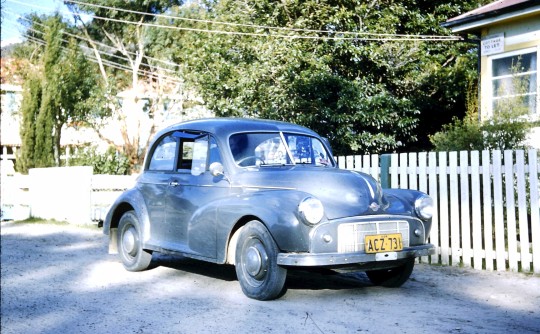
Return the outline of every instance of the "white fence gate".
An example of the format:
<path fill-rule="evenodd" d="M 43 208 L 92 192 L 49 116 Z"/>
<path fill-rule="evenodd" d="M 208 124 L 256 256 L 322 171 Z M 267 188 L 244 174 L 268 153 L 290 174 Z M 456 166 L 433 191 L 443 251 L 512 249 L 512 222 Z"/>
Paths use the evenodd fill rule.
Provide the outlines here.
<path fill-rule="evenodd" d="M 2 175 L 1 184 L 1 199 L 2 219 L 23 220 L 32 217 L 62 221 L 68 221 L 74 224 L 90 224 L 94 221 L 99 221 L 104 219 L 109 207 L 122 192 L 134 185 L 137 175 L 128 176 L 108 175 L 92 175 L 92 167 L 55 167 L 30 169 L 29 175 Z"/>
<path fill-rule="evenodd" d="M 434 218 L 430 240 L 437 248 L 437 253 L 433 256 L 421 260 L 448 265 L 462 265 L 476 269 L 521 271 L 540 273 L 540 235 L 539 158 L 536 150 L 496 151 L 406 153 L 381 156 L 350 156 L 338 158 L 339 166 L 343 168 L 364 171 L 383 181 L 387 178 L 389 187 L 415 189 L 428 193 L 435 201 L 438 213 Z M 391 160 L 387 168 L 378 168 L 385 165 L 384 159 Z"/>

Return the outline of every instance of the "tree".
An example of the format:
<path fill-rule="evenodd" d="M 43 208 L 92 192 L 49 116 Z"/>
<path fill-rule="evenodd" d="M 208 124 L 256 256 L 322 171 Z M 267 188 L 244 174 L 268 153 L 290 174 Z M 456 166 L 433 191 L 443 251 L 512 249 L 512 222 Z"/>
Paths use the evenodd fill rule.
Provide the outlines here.
<path fill-rule="evenodd" d="M 20 172 L 27 173 L 30 168 L 36 167 L 35 158 L 35 151 L 41 149 L 36 146 L 36 130 L 37 116 L 40 110 L 42 91 L 41 78 L 35 74 L 31 74 L 25 80 L 23 88 L 23 97 L 20 110 L 22 117 L 22 122 L 20 132 L 22 141 L 20 155 L 17 160 L 17 168 Z"/>
<path fill-rule="evenodd" d="M 45 26 L 44 37 L 45 46 L 43 54 L 35 68 L 35 73 L 30 74 L 27 80 L 27 90 L 23 96 L 22 108 L 23 124 L 22 131 L 23 142 L 22 153 L 24 170 L 33 167 L 41 167 L 60 166 L 61 149 L 60 145 L 62 128 L 67 122 L 75 122 L 85 118 L 90 109 L 87 101 L 96 85 L 95 76 L 89 64 L 74 41 L 65 42 L 62 36 L 62 32 L 69 28 L 57 13 L 44 21 Z"/>
<path fill-rule="evenodd" d="M 129 158 L 131 164 L 136 169 L 142 164 L 146 148 L 157 126 L 162 126 L 166 105 L 170 100 L 166 99 L 166 93 L 176 93 L 181 87 L 180 80 L 164 75 L 162 68 L 154 63 L 147 53 L 149 38 L 149 25 L 157 20 L 155 14 L 160 14 L 181 3 L 179 0 L 140 0 L 130 1 L 114 0 L 98 1 L 92 0 L 82 4 L 65 1 L 77 22 L 79 38 L 90 48 L 98 65 L 105 88 L 103 95 L 98 104 L 103 108 L 94 110 L 94 117 L 86 119 L 86 124 L 94 128 L 102 139 L 115 147 Z M 107 134 L 105 128 L 110 120 L 119 124 L 116 135 Z M 95 18 L 88 22 L 80 17 L 86 12 Z M 122 137 L 120 144 L 115 137 Z M 121 103 L 118 102 L 122 92 Z M 168 109 L 173 109 L 169 104 Z"/>
<path fill-rule="evenodd" d="M 477 90 L 476 86 L 471 86 L 467 94 L 468 106 L 468 111 L 466 116 L 462 119 L 454 117 L 451 123 L 443 125 L 442 130 L 437 132 L 429 137 L 436 151 L 492 150 L 521 149 L 527 148 L 526 141 L 529 130 L 533 127 L 533 123 L 529 122 L 525 116 L 527 111 L 520 108 L 521 104 L 519 100 L 506 104 L 506 109 L 499 106 L 498 110 L 492 118 L 481 122 L 478 116 L 478 108 L 476 96 L 473 92 Z"/>
<path fill-rule="evenodd" d="M 184 74 L 191 84 L 197 87 L 207 105 L 220 116 L 249 116 L 291 121 L 313 128 L 331 140 L 337 154 L 388 152 L 426 145 L 428 131 L 437 131 L 443 123 L 439 119 L 450 119 L 453 114 L 463 115 L 465 111 L 462 91 L 476 75 L 471 63 L 474 57 L 468 56 L 474 48 L 471 44 L 400 39 L 396 41 L 385 39 L 386 34 L 427 35 L 449 35 L 439 24 L 445 20 L 477 5 L 482 1 L 453 2 L 441 1 L 294 1 L 282 2 L 266 1 L 248 2 L 221 0 L 181 8 L 179 15 L 186 18 L 197 18 L 205 21 L 174 21 L 184 29 L 162 33 L 160 38 L 178 41 L 169 47 L 163 47 L 161 51 L 174 54 L 180 63 L 186 64 Z M 351 35 L 345 32 L 355 32 L 359 35 Z"/>
<path fill-rule="evenodd" d="M 127 158 L 114 149 L 114 147 L 110 147 L 105 153 L 102 153 L 95 147 L 90 146 L 78 151 L 74 158 L 70 161 L 70 165 L 75 166 L 92 166 L 94 174 L 121 175 L 127 175 L 130 171 L 131 167 Z"/>

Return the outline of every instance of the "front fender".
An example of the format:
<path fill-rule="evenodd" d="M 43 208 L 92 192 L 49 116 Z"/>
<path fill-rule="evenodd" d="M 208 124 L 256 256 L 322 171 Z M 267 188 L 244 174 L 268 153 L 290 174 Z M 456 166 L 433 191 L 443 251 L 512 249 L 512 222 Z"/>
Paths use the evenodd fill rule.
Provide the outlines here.
<path fill-rule="evenodd" d="M 386 211 L 387 213 L 396 214 L 403 214 L 407 215 L 416 216 L 415 209 L 415 203 L 416 199 L 425 194 L 422 192 L 416 190 L 404 189 L 384 189 L 383 191 L 384 195 L 387 199 L 390 205 Z"/>
<path fill-rule="evenodd" d="M 415 208 L 415 201 L 420 197 L 427 194 L 420 191 L 415 190 L 403 189 L 385 189 L 384 193 L 389 203 L 389 207 L 386 211 L 386 213 L 395 214 L 402 214 L 416 217 L 420 219 L 417 214 Z M 432 223 L 432 219 L 424 220 L 421 219 L 423 223 L 425 228 L 426 238 L 430 233 Z"/>
<path fill-rule="evenodd" d="M 247 216 L 259 220 L 266 226 L 281 251 L 292 252 L 301 252 L 309 250 L 309 235 L 312 229 L 302 222 L 298 212 L 298 205 L 302 200 L 310 195 L 304 192 L 291 190 L 262 190 L 244 193 L 233 198 L 225 199 L 220 201 L 218 209 L 218 237 L 217 241 L 219 250 L 225 249 L 228 239 L 237 223 Z"/>

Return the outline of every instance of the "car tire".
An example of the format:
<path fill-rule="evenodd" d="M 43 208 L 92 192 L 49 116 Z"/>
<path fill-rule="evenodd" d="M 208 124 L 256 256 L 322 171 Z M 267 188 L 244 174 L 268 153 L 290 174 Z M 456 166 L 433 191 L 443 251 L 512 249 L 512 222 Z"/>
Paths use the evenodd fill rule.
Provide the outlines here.
<path fill-rule="evenodd" d="M 118 230 L 118 251 L 121 262 L 127 271 L 140 271 L 148 269 L 152 258 L 152 253 L 143 249 L 142 250 L 141 233 L 141 228 L 137 217 L 133 211 L 129 211 L 124 213 L 120 220 Z"/>
<path fill-rule="evenodd" d="M 412 273 L 414 267 L 414 263 L 415 259 L 414 258 L 408 259 L 405 263 L 397 267 L 386 269 L 374 270 L 365 272 L 371 282 L 376 285 L 393 288 L 402 286 L 409 278 Z"/>
<path fill-rule="evenodd" d="M 244 294 L 249 297 L 258 300 L 270 300 L 279 297 L 284 291 L 285 282 L 287 274 L 287 270 L 277 264 L 277 256 L 279 252 L 277 245 L 264 225 L 257 221 L 251 221 L 242 228 L 237 242 L 235 260 L 235 267 L 238 279 Z"/>

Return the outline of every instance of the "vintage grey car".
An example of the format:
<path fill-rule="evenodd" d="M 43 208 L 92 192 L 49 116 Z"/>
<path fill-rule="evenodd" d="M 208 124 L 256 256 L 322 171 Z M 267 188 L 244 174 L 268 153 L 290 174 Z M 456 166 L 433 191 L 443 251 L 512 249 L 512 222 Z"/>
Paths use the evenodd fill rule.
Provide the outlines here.
<path fill-rule="evenodd" d="M 109 252 L 118 254 L 125 268 L 131 271 L 140 271 L 149 268 L 153 252 L 170 253 L 214 263 L 234 265 L 244 295 L 255 299 L 266 300 L 277 298 L 283 293 L 288 269 L 320 267 L 338 271 L 364 271 L 374 284 L 391 287 L 401 286 L 409 277 L 413 269 L 416 257 L 433 254 L 435 248 L 427 242 L 433 213 L 433 203 L 430 197 L 418 191 L 399 189 L 383 189 L 373 177 L 360 172 L 339 169 L 326 140 L 307 128 L 283 122 L 237 118 L 217 118 L 190 121 L 171 126 L 158 133 L 148 149 L 143 171 L 135 186 L 122 194 L 112 206 L 104 222 L 104 232 L 110 239 Z"/>

